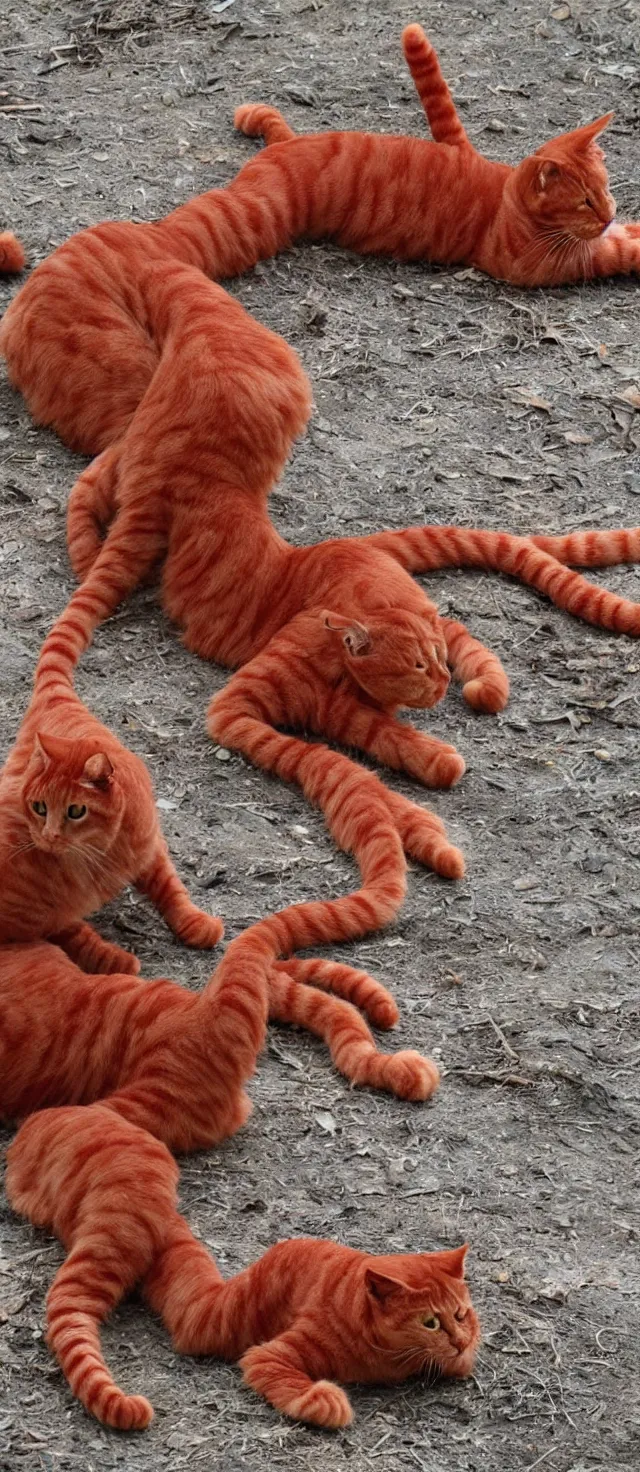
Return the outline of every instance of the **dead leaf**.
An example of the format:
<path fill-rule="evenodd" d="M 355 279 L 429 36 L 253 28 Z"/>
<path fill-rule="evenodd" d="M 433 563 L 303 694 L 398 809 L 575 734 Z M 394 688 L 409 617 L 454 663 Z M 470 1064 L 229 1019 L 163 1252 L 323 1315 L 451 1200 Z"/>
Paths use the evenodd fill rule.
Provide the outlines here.
<path fill-rule="evenodd" d="M 515 394 L 519 400 L 531 407 L 549 412 L 551 412 L 553 406 L 551 402 L 541 397 L 531 390 L 524 386 L 516 386 L 506 391 L 507 396 Z"/>
<path fill-rule="evenodd" d="M 563 21 L 571 17 L 571 9 L 569 3 L 563 3 L 553 7 L 550 13 L 553 18 L 558 21 Z"/>
<path fill-rule="evenodd" d="M 593 436 L 587 435 L 578 432 L 568 431 L 564 433 L 564 437 L 567 443 L 576 445 L 593 443 Z"/>
<path fill-rule="evenodd" d="M 633 385 L 622 391 L 618 396 L 622 400 L 629 404 L 635 409 L 640 409 L 640 387 Z"/>

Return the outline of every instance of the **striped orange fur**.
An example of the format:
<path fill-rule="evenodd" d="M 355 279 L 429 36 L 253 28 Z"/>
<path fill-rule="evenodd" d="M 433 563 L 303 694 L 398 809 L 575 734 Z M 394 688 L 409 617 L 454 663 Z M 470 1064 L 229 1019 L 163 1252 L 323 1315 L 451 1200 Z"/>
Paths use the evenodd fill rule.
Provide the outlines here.
<path fill-rule="evenodd" d="M 100 939 L 83 920 L 132 882 L 147 894 L 183 942 L 207 948 L 216 945 L 223 932 L 221 921 L 200 911 L 190 899 L 173 866 L 159 825 L 150 776 L 144 763 L 120 743 L 84 706 L 72 688 L 75 663 L 87 640 L 77 612 L 70 604 L 45 639 L 36 670 L 32 700 L 0 777 L 0 943 L 50 936 L 90 970 L 139 970 L 136 958 Z"/>
<path fill-rule="evenodd" d="M 124 1393 L 115 1383 L 100 1349 L 100 1324 L 138 1283 L 152 1308 L 161 1315 L 179 1351 L 240 1360 L 245 1380 L 290 1417 L 334 1427 L 351 1421 L 351 1407 L 342 1390 L 324 1378 L 395 1383 L 427 1369 L 456 1377 L 471 1373 L 480 1334 L 464 1277 L 465 1247 L 450 1252 L 372 1256 L 326 1241 L 302 1239 L 279 1243 L 245 1271 L 225 1283 L 209 1253 L 195 1239 L 176 1207 L 177 1168 L 165 1145 L 121 1117 L 110 1100 L 100 1105 L 43 1110 L 29 1117 L 8 1151 L 6 1185 L 12 1206 L 39 1227 L 49 1228 L 61 1238 L 69 1254 L 54 1278 L 47 1300 L 47 1337 L 74 1394 L 102 1423 L 121 1430 L 143 1429 L 154 1415 L 146 1397 Z"/>
<path fill-rule="evenodd" d="M 373 1256 L 327 1241 L 303 1238 L 279 1243 L 248 1269 L 225 1283 L 203 1247 L 195 1243 L 185 1224 L 177 1224 L 174 1238 L 158 1256 L 144 1283 L 144 1296 L 163 1319 L 181 1353 L 214 1354 L 227 1359 L 238 1359 L 246 1382 L 288 1416 L 327 1427 L 348 1425 L 353 1415 L 349 1399 L 334 1381 L 392 1383 L 426 1371 L 462 1377 L 471 1373 L 480 1336 L 479 1326 L 464 1277 L 465 1248 L 437 1253 Z"/>
<path fill-rule="evenodd" d="M 524 285 L 556 284 L 640 270 L 640 225 L 612 223 L 615 209 L 597 139 L 611 115 L 548 142 L 516 168 L 487 160 L 461 138 L 451 100 L 431 45 L 414 25 L 405 34 L 405 49 L 425 108 L 443 141 L 361 133 L 334 132 L 296 137 L 275 109 L 254 103 L 236 111 L 236 124 L 253 136 L 264 131 L 271 145 L 244 167 L 230 185 L 195 198 L 153 225 L 106 222 L 74 236 L 37 267 L 6 312 L 0 331 L 0 347 L 6 356 L 12 381 L 23 392 L 37 421 L 54 427 L 71 446 L 94 454 L 120 439 L 155 372 L 160 356 L 153 326 L 148 319 L 145 285 L 150 267 L 183 263 L 218 279 L 238 274 L 301 238 L 332 237 L 340 244 L 363 252 L 383 252 L 396 257 L 475 265 L 493 275 Z"/>
<path fill-rule="evenodd" d="M 413 24 L 405 28 L 402 38 L 404 55 L 435 142 L 458 147 L 472 147 L 457 112 L 449 88 L 442 74 L 437 55 L 434 48 L 419 25 Z"/>
<path fill-rule="evenodd" d="M 25 254 L 22 244 L 12 232 L 0 232 L 0 272 L 8 274 L 18 273 L 24 268 L 26 260 Z"/>

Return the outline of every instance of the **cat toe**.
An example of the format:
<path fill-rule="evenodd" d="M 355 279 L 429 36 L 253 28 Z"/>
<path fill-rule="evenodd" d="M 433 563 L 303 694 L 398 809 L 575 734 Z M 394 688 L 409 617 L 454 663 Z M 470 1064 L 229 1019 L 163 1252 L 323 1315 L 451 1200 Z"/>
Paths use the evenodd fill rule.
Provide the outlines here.
<path fill-rule="evenodd" d="M 179 935 L 185 944 L 195 948 L 206 949 L 215 947 L 224 934 L 224 926 L 219 918 L 210 916 L 196 909 L 193 914 L 180 928 Z"/>
<path fill-rule="evenodd" d="M 506 691 L 494 681 L 482 678 L 478 678 L 467 682 L 463 687 L 463 696 L 466 702 L 475 710 L 482 713 L 496 713 L 505 708 L 508 702 L 508 687 Z"/>

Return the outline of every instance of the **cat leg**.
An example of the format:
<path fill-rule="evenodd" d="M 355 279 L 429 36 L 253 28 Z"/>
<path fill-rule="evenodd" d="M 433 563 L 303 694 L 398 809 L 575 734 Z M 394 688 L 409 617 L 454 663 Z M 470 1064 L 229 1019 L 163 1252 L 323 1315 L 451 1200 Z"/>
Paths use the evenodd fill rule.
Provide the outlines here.
<path fill-rule="evenodd" d="M 632 222 L 628 225 L 616 223 L 610 226 L 596 241 L 591 243 L 584 271 L 584 279 L 607 277 L 619 274 L 640 274 L 640 225 Z"/>
<path fill-rule="evenodd" d="M 219 918 L 206 914 L 193 904 L 185 887 L 180 880 L 170 858 L 166 844 L 162 841 L 155 853 L 151 863 L 135 880 L 136 887 L 146 894 L 163 916 L 175 935 L 187 945 L 205 949 L 214 947 L 222 937 L 224 928 Z"/>
<path fill-rule="evenodd" d="M 138 975 L 142 966 L 136 956 L 102 937 L 88 924 L 81 922 L 48 937 L 49 942 L 57 945 L 83 970 L 89 974 L 101 973 Z"/>
<path fill-rule="evenodd" d="M 395 1001 L 389 992 L 374 978 L 367 973 L 344 964 L 318 958 L 306 959 L 289 958 L 275 963 L 273 970 L 286 975 L 294 982 L 318 987 L 345 999 L 364 1012 L 374 1026 L 383 1029 L 389 1029 L 397 1023 L 399 1014 Z"/>
<path fill-rule="evenodd" d="M 431 1097 L 439 1085 L 439 1073 L 436 1065 L 413 1050 L 404 1050 L 394 1055 L 379 1053 L 365 1021 L 352 1004 L 309 987 L 274 968 L 269 977 L 269 1019 L 302 1026 L 326 1041 L 337 1069 L 354 1084 L 383 1089 L 405 1099 L 422 1100 Z"/>
<path fill-rule="evenodd" d="M 96 457 L 76 481 L 70 493 L 67 508 L 67 544 L 70 560 L 77 577 L 81 582 L 86 576 L 101 548 L 104 535 L 114 517 L 116 509 L 115 500 L 116 474 L 120 450 L 119 444 L 108 448 Z"/>
<path fill-rule="evenodd" d="M 234 127 L 246 136 L 253 137 L 262 137 L 267 145 L 291 140 L 297 136 L 280 112 L 274 107 L 264 104 L 244 104 L 235 109 L 234 116 Z"/>
<path fill-rule="evenodd" d="M 448 841 L 444 825 L 437 815 L 384 786 L 385 798 L 394 821 L 405 852 L 443 877 L 451 879 L 461 879 L 465 872 L 464 857 L 460 850 Z"/>
<path fill-rule="evenodd" d="M 463 623 L 442 617 L 440 621 L 446 641 L 448 659 L 455 676 L 462 683 L 464 699 L 476 710 L 495 714 L 506 706 L 509 694 L 509 683 L 508 678 L 497 656 L 469 634 Z"/>
<path fill-rule="evenodd" d="M 308 1422 L 329 1428 L 338 1428 L 350 1424 L 353 1418 L 353 1411 L 347 1396 L 339 1386 L 328 1380 L 313 1380 L 304 1369 L 304 1334 L 300 1331 L 292 1330 L 280 1336 L 248 1350 L 239 1362 L 244 1380 L 276 1408 L 294 1419 Z"/>
<path fill-rule="evenodd" d="M 427 786 L 448 788 L 454 785 L 464 773 L 465 763 L 454 747 L 417 730 L 412 726 L 401 722 L 387 713 L 362 704 L 346 691 L 332 691 L 322 716 L 322 724 L 326 734 L 343 745 L 355 747 L 366 752 L 393 769 L 404 771 L 420 780 Z"/>

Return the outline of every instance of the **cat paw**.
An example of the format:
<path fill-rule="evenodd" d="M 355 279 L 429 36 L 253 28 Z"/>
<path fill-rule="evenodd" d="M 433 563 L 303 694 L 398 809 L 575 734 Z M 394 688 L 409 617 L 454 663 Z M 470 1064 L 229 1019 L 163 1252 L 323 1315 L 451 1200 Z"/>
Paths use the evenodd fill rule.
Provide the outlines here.
<path fill-rule="evenodd" d="M 99 1404 L 95 1404 L 90 1401 L 88 1407 L 102 1423 L 119 1430 L 139 1430 L 146 1429 L 154 1418 L 153 1407 L 144 1396 L 126 1396 L 114 1386 L 100 1400 Z"/>
<path fill-rule="evenodd" d="M 432 846 L 429 862 L 434 871 L 442 877 L 450 879 L 460 879 L 464 877 L 466 866 L 464 856 L 460 850 L 447 842 Z"/>
<path fill-rule="evenodd" d="M 138 957 L 131 953 L 121 948 L 113 947 L 117 954 L 111 960 L 107 970 L 111 973 L 132 975 L 136 976 L 141 973 L 141 963 Z"/>
<path fill-rule="evenodd" d="M 449 788 L 455 785 L 462 777 L 466 769 L 464 759 L 453 747 L 444 747 L 434 760 L 430 779 L 431 785 L 444 788 Z"/>
<path fill-rule="evenodd" d="M 414 1101 L 423 1101 L 431 1097 L 439 1086 L 440 1074 L 436 1064 L 413 1050 L 405 1050 L 380 1060 L 382 1065 L 380 1081 L 383 1087 L 399 1098 Z"/>
<path fill-rule="evenodd" d="M 194 948 L 207 949 L 215 947 L 224 934 L 224 927 L 222 922 L 218 917 L 210 916 L 199 910 L 194 906 L 186 918 L 181 918 L 173 927 L 177 936 L 187 945 Z"/>
<path fill-rule="evenodd" d="M 308 1389 L 289 1403 L 286 1408 L 286 1414 L 295 1419 L 306 1421 L 317 1425 L 335 1429 L 349 1425 L 353 1419 L 353 1411 L 348 1398 L 341 1388 L 330 1381 L 322 1380 L 313 1383 Z"/>
<path fill-rule="evenodd" d="M 463 687 L 463 696 L 466 702 L 475 710 L 482 713 L 496 713 L 505 708 L 508 702 L 509 692 L 508 683 L 505 690 L 504 683 L 500 684 L 493 679 L 480 677 L 467 682 Z"/>

